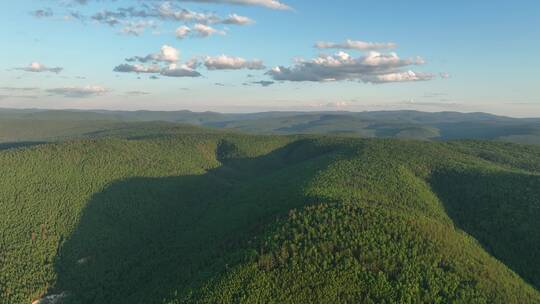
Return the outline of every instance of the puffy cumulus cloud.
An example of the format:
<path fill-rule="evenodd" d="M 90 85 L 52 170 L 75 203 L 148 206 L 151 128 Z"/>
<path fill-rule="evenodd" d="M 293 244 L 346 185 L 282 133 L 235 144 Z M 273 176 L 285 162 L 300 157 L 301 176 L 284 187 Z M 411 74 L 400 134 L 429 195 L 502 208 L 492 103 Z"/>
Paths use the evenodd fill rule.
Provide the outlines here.
<path fill-rule="evenodd" d="M 61 96 L 73 98 L 82 98 L 96 96 L 105 94 L 111 91 L 110 90 L 101 86 L 89 85 L 84 87 L 69 87 L 55 88 L 46 90 L 48 93 Z"/>
<path fill-rule="evenodd" d="M 199 72 L 195 70 L 186 64 L 179 65 L 175 64 L 171 64 L 166 68 L 161 70 L 160 74 L 164 76 L 171 77 L 198 77 L 202 76 Z"/>
<path fill-rule="evenodd" d="M 398 82 L 407 82 L 414 81 L 431 80 L 434 76 L 431 74 L 422 73 L 410 71 L 404 71 L 406 72 L 401 72 L 377 75 L 369 81 L 375 83 Z"/>
<path fill-rule="evenodd" d="M 204 64 L 208 70 L 237 70 L 242 69 L 257 70 L 261 70 L 266 68 L 261 60 L 247 60 L 243 58 L 239 57 L 235 57 L 224 55 L 213 57 L 207 56 L 204 61 Z"/>
<path fill-rule="evenodd" d="M 163 45 L 161 48 L 159 53 L 150 54 L 145 56 L 137 56 L 131 57 L 126 59 L 127 62 L 139 62 L 143 63 L 152 62 L 167 62 L 172 63 L 177 62 L 180 58 L 180 51 L 172 46 L 167 45 Z"/>
<path fill-rule="evenodd" d="M 175 34 L 178 39 L 183 39 L 187 37 L 188 37 L 191 32 L 191 30 L 188 26 L 182 25 L 176 29 Z"/>
<path fill-rule="evenodd" d="M 137 56 L 125 59 L 127 63 L 120 64 L 113 69 L 114 72 L 125 73 L 147 74 L 159 74 L 168 77 L 198 77 L 203 76 L 195 69 L 201 65 L 197 59 L 191 59 L 183 64 L 179 64 L 180 56 L 180 51 L 173 47 L 167 45 L 163 45 L 159 53 L 152 54 L 145 56 Z M 157 76 L 152 75 L 150 79 L 157 79 Z M 153 64 L 146 65 L 144 64 L 150 62 Z"/>
<path fill-rule="evenodd" d="M 167 45 L 163 45 L 161 49 L 161 53 L 157 55 L 158 60 L 160 61 L 175 62 L 179 60 L 179 56 L 180 52 L 175 48 Z"/>
<path fill-rule="evenodd" d="M 383 54 L 373 51 L 362 57 L 355 58 L 347 53 L 341 51 L 332 56 L 322 55 L 314 59 L 306 61 L 301 59 L 297 61 L 295 65 L 291 67 L 278 66 L 265 73 L 277 81 L 290 81 L 301 82 L 306 81 L 317 82 L 349 80 L 354 81 L 360 81 L 368 83 L 380 83 L 431 80 L 433 78 L 432 74 L 421 73 L 409 71 L 402 71 L 405 67 L 424 64 L 424 60 L 420 57 L 409 59 L 402 59 L 395 53 Z"/>
<path fill-rule="evenodd" d="M 120 64 L 113 69 L 114 72 L 128 73 L 132 72 L 133 73 L 158 73 L 161 71 L 161 67 L 158 65 L 154 65 L 146 66 L 139 64 Z"/>
<path fill-rule="evenodd" d="M 184 2 L 210 3 L 228 4 L 247 5 L 260 6 L 272 9 L 279 10 L 291 10 L 291 7 L 282 2 L 275 0 L 179 0 L 177 1 Z M 81 0 L 79 1 L 85 1 Z"/>
<path fill-rule="evenodd" d="M 236 14 L 230 14 L 227 18 L 221 21 L 221 23 L 225 24 L 242 25 L 248 25 L 253 24 L 256 22 L 255 21 L 247 17 L 238 15 Z"/>
<path fill-rule="evenodd" d="M 315 45 L 316 48 L 321 49 L 352 49 L 364 51 L 369 51 L 387 49 L 393 49 L 398 46 L 394 43 L 388 42 L 384 43 L 372 42 L 357 41 L 348 39 L 344 42 L 340 43 L 328 42 L 317 42 Z"/>
<path fill-rule="evenodd" d="M 217 34 L 218 35 L 226 35 L 226 31 L 218 30 L 208 25 L 202 24 L 195 24 L 193 28 L 193 31 L 200 37 L 207 37 L 211 35 Z"/>
<path fill-rule="evenodd" d="M 28 72 L 35 72 L 37 73 L 42 72 L 46 72 L 59 73 L 64 70 L 63 69 L 62 67 L 49 67 L 45 65 L 38 62 L 33 62 L 26 67 L 19 68 L 15 68 L 15 70 L 20 70 Z"/>

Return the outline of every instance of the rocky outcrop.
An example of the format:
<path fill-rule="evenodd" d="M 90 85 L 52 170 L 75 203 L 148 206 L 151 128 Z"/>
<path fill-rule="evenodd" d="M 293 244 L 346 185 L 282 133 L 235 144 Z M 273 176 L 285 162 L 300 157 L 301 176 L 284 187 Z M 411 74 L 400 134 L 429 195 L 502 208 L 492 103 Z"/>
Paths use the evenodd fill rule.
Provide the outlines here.
<path fill-rule="evenodd" d="M 67 293 L 65 292 L 64 292 L 60 294 L 55 294 L 46 296 L 37 300 L 33 301 L 32 304 L 61 304 L 66 297 L 67 297 Z"/>

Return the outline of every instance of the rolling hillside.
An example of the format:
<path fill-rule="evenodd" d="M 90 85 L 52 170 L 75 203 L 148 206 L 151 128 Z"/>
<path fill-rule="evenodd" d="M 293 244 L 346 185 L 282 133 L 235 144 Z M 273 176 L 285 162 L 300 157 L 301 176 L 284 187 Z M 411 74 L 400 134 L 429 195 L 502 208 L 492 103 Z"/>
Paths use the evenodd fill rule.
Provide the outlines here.
<path fill-rule="evenodd" d="M 218 132 L 194 127 L 176 126 L 176 132 L 154 136 L 155 127 L 145 136 L 125 136 L 126 130 L 92 139 L 80 139 L 0 151 L 0 207 L 3 219 L 0 223 L 0 303 L 26 303 L 50 295 L 61 295 L 66 303 L 394 303 L 540 303 L 540 224 L 540 147 L 481 141 L 429 142 L 380 139 L 335 138 L 316 136 L 260 136 Z"/>

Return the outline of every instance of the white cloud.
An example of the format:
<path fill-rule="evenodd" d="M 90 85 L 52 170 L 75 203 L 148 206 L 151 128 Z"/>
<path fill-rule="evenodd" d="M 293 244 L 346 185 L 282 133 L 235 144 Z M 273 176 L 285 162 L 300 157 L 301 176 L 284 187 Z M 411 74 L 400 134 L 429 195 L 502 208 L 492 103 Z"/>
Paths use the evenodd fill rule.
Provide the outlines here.
<path fill-rule="evenodd" d="M 146 66 L 139 64 L 122 64 L 116 67 L 115 67 L 113 71 L 117 72 L 130 73 L 128 72 L 139 73 L 158 73 L 161 71 L 161 67 L 158 65 L 154 65 Z"/>
<path fill-rule="evenodd" d="M 201 37 L 208 37 L 208 36 L 216 34 L 221 35 L 226 35 L 226 32 L 221 30 L 218 30 L 210 26 L 203 24 L 202 24 L 199 23 L 194 25 L 193 30 Z"/>
<path fill-rule="evenodd" d="M 35 73 L 44 72 L 48 72 L 59 73 L 64 69 L 60 67 L 49 67 L 45 65 L 38 62 L 32 62 L 31 64 L 26 67 L 19 68 L 15 68 L 15 70 L 20 70 L 28 72 L 37 72 Z"/>
<path fill-rule="evenodd" d="M 145 32 L 146 28 L 153 28 L 153 29 L 157 28 L 157 27 L 156 23 L 152 20 L 147 21 L 143 20 L 138 20 L 140 21 L 133 21 L 125 22 L 125 24 L 121 31 L 122 33 L 130 35 L 139 36 Z"/>
<path fill-rule="evenodd" d="M 168 45 L 163 45 L 159 53 L 150 54 L 145 56 L 137 56 L 125 59 L 126 61 L 131 62 L 137 61 L 142 63 L 151 62 L 167 62 L 172 63 L 177 62 L 180 58 L 180 51 L 177 49 Z"/>
<path fill-rule="evenodd" d="M 159 18 L 164 19 L 170 19 L 178 21 L 190 22 L 209 23 L 214 23 L 219 22 L 220 18 L 212 13 L 200 13 L 189 10 L 182 8 L 175 8 L 171 2 L 165 2 L 157 8 L 157 14 Z"/>
<path fill-rule="evenodd" d="M 242 5 L 251 5 L 260 6 L 272 9 L 281 10 L 290 10 L 291 7 L 277 0 L 179 0 L 177 1 L 186 2 L 209 3 L 233 4 Z"/>
<path fill-rule="evenodd" d="M 192 64 L 187 63 L 178 65 L 174 63 L 162 68 L 158 65 L 145 66 L 138 64 L 122 64 L 115 67 L 113 71 L 121 73 L 134 73 L 141 74 L 139 73 L 160 74 L 163 76 L 172 77 L 198 77 L 203 76 L 194 69 Z M 153 79 L 157 79 L 155 76 Z"/>
<path fill-rule="evenodd" d="M 71 87 L 55 88 L 46 90 L 46 92 L 57 95 L 60 95 L 66 97 L 77 98 L 81 98 L 102 95 L 111 91 L 107 88 L 100 86 L 90 85 L 83 87 Z"/>
<path fill-rule="evenodd" d="M 407 72 L 388 73 L 390 74 L 376 75 L 375 77 L 371 82 L 385 83 L 386 82 L 405 82 L 414 81 L 429 80 L 433 78 L 433 75 L 429 74 L 420 73 L 411 71 L 405 71 Z"/>
<path fill-rule="evenodd" d="M 183 39 L 187 37 L 191 32 L 191 30 L 188 26 L 183 25 L 179 27 L 178 27 L 175 32 L 177 38 L 179 39 Z"/>
<path fill-rule="evenodd" d="M 242 25 L 248 25 L 253 24 L 256 22 L 255 21 L 247 17 L 238 15 L 236 14 L 230 14 L 227 18 L 221 21 L 221 23 L 225 24 Z"/>
<path fill-rule="evenodd" d="M 180 65 L 175 64 L 171 64 L 166 68 L 162 70 L 160 74 L 164 76 L 171 77 L 200 77 L 201 75 L 200 73 L 190 67 L 186 64 Z"/>
<path fill-rule="evenodd" d="M 242 69 L 259 70 L 266 68 L 261 60 L 247 60 L 243 58 L 239 57 L 233 57 L 225 55 L 214 57 L 206 56 L 204 64 L 208 70 L 237 70 Z"/>
<path fill-rule="evenodd" d="M 243 5 L 247 5 L 260 6 L 272 9 L 281 10 L 290 10 L 291 7 L 283 3 L 278 0 L 175 0 L 178 2 L 183 2 L 206 3 L 228 4 Z M 85 5 L 92 0 L 72 0 L 72 2 L 79 3 L 77 4 Z M 144 2 L 150 2 L 154 0 L 140 0 Z M 94 1 L 100 1 L 96 0 Z M 117 1 L 113 0 L 111 1 Z"/>
<path fill-rule="evenodd" d="M 143 57 L 137 56 L 125 59 L 128 62 L 140 62 L 134 64 L 128 63 L 124 63 L 117 66 L 113 69 L 114 72 L 125 73 L 135 73 L 139 74 L 143 73 L 154 74 L 161 74 L 162 76 L 173 77 L 198 77 L 202 76 L 196 69 L 200 64 L 197 59 L 192 59 L 183 64 L 179 64 L 180 56 L 180 51 L 173 47 L 167 45 L 163 45 L 159 53 L 151 54 Z M 154 62 L 150 65 L 143 65 L 149 62 Z M 152 75 L 151 79 L 156 79 L 155 75 Z"/>
<path fill-rule="evenodd" d="M 369 51 L 387 49 L 393 49 L 398 46 L 394 43 L 389 42 L 385 43 L 369 42 L 360 41 L 356 41 L 348 39 L 344 42 L 340 43 L 328 42 L 317 42 L 315 45 L 316 48 L 321 49 L 352 49 L 364 51 Z"/>
<path fill-rule="evenodd" d="M 419 65 L 424 64 L 424 60 L 419 57 L 411 59 L 400 59 L 396 53 L 383 54 L 371 51 L 366 56 L 355 58 L 344 52 L 339 52 L 332 56 L 321 55 L 314 59 L 308 61 L 299 59 L 293 67 L 278 66 L 267 72 L 274 80 L 283 81 L 308 81 L 317 82 L 349 80 L 370 83 L 379 83 L 428 80 L 432 79 L 434 75 L 409 71 L 403 71 L 402 68 L 413 65 Z"/>
<path fill-rule="evenodd" d="M 164 61 L 171 62 L 175 62 L 179 60 L 179 50 L 173 47 L 167 45 L 163 45 L 161 49 L 161 52 L 159 56 L 159 60 Z"/>

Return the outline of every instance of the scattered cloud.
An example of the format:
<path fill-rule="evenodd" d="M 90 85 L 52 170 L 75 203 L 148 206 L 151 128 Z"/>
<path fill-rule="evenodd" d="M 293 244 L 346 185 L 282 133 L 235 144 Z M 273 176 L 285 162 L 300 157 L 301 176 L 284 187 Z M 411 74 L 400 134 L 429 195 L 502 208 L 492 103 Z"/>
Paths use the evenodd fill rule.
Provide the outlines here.
<path fill-rule="evenodd" d="M 143 63 L 152 62 L 158 63 L 159 62 L 166 62 L 173 63 L 178 61 L 180 57 L 180 51 L 177 49 L 168 45 L 163 45 L 161 48 L 159 53 L 150 54 L 145 56 L 137 56 L 125 59 L 128 62 L 139 62 Z"/>
<path fill-rule="evenodd" d="M 248 25 L 253 24 L 256 22 L 255 21 L 247 17 L 238 15 L 236 14 L 231 14 L 225 19 L 220 22 L 224 24 L 243 25 Z"/>
<path fill-rule="evenodd" d="M 141 91 L 129 91 L 125 93 L 126 95 L 131 96 L 142 96 L 151 94 L 149 92 Z"/>
<path fill-rule="evenodd" d="M 158 65 L 154 65 L 146 66 L 139 64 L 120 64 L 113 69 L 114 72 L 129 73 L 131 72 L 136 73 L 158 73 L 161 71 L 161 67 Z"/>
<path fill-rule="evenodd" d="M 260 6 L 272 9 L 279 10 L 291 10 L 292 8 L 284 3 L 277 0 L 179 0 L 177 1 L 185 2 L 208 3 L 228 4 L 245 5 L 249 5 Z M 86 1 L 84 0 L 78 0 L 81 1 Z"/>
<path fill-rule="evenodd" d="M 105 11 L 101 11 L 91 16 L 91 19 L 99 23 L 105 24 L 111 26 L 111 27 L 121 23 L 121 19 L 126 18 L 125 14 L 120 12 Z"/>
<path fill-rule="evenodd" d="M 167 67 L 168 68 L 162 69 L 163 70 L 159 73 L 163 76 L 172 77 L 198 77 L 202 76 L 199 72 L 189 67 L 188 65 L 184 64 L 182 65 L 172 64 Z"/>
<path fill-rule="evenodd" d="M 138 21 L 131 21 L 124 23 L 124 27 L 121 29 L 121 33 L 129 35 L 138 36 L 142 35 L 148 27 L 149 28 L 156 29 L 157 27 L 157 23 L 152 20 L 140 20 Z"/>
<path fill-rule="evenodd" d="M 31 64 L 26 67 L 19 68 L 15 68 L 15 70 L 20 70 L 28 72 L 35 72 L 37 73 L 42 72 L 46 72 L 59 73 L 64 69 L 61 67 L 49 67 L 45 65 L 38 62 L 32 62 Z"/>
<path fill-rule="evenodd" d="M 449 79 L 451 77 L 449 73 L 445 72 L 442 72 L 439 74 L 442 79 Z"/>
<path fill-rule="evenodd" d="M 198 23 L 194 25 L 193 30 L 200 37 L 207 37 L 215 34 L 220 35 L 226 35 L 226 32 L 222 30 L 218 30 L 208 25 Z"/>
<path fill-rule="evenodd" d="M 71 87 L 55 88 L 46 90 L 48 93 L 65 97 L 74 98 L 83 98 L 102 95 L 111 91 L 105 87 L 99 86 L 94 86 L 90 85 L 83 87 Z"/>
<path fill-rule="evenodd" d="M 155 16 L 161 19 L 168 20 L 187 22 L 205 23 L 218 23 L 221 19 L 216 15 L 212 13 L 201 13 L 192 11 L 184 8 L 180 8 L 175 6 L 170 2 L 165 2 L 153 10 L 153 13 L 148 13 L 147 17 L 148 16 Z"/>
<path fill-rule="evenodd" d="M 175 34 L 178 39 L 183 39 L 190 36 L 193 37 L 199 37 L 201 38 L 208 37 L 215 34 L 220 35 L 226 35 L 226 32 L 222 30 L 218 30 L 208 25 L 202 24 L 195 24 L 193 28 L 191 28 L 185 25 L 180 26 L 176 29 Z"/>
<path fill-rule="evenodd" d="M 180 51 L 173 47 L 167 45 L 163 45 L 159 53 L 150 54 L 145 56 L 137 56 L 125 59 L 127 63 L 120 64 L 113 69 L 114 72 L 127 73 L 135 73 L 140 74 L 142 73 L 157 74 L 168 77 L 198 77 L 203 76 L 195 70 L 200 64 L 197 59 L 191 59 L 183 64 L 179 63 L 180 59 Z M 158 79 L 158 77 L 152 74 L 151 79 Z M 145 65 L 145 63 L 152 63 L 149 65 Z"/>
<path fill-rule="evenodd" d="M 416 81 L 429 80 L 433 78 L 433 75 L 416 72 L 409 71 L 377 75 L 375 79 L 369 82 L 379 83 L 396 82 L 407 82 Z"/>
<path fill-rule="evenodd" d="M 266 81 L 262 80 L 260 81 L 255 81 L 250 83 L 254 84 L 259 85 L 263 87 L 268 87 L 276 83 L 273 81 Z"/>
<path fill-rule="evenodd" d="M 51 17 L 55 14 L 53 12 L 50 8 L 46 8 L 42 9 L 39 9 L 31 12 L 31 15 L 37 18 L 46 18 Z"/>
<path fill-rule="evenodd" d="M 373 51 L 362 57 L 355 58 L 342 51 L 331 56 L 323 55 L 311 60 L 298 59 L 295 65 L 291 67 L 277 66 L 265 73 L 277 81 L 288 81 L 301 82 L 305 81 L 318 82 L 350 80 L 368 83 L 380 83 L 431 80 L 434 76 L 431 74 L 403 70 L 406 66 L 421 65 L 425 63 L 423 59 L 419 57 L 410 59 L 400 59 L 396 53 L 383 54 Z"/>
<path fill-rule="evenodd" d="M 24 92 L 37 91 L 40 89 L 36 87 L 0 87 L 1 90 L 17 92 Z"/>
<path fill-rule="evenodd" d="M 191 32 L 191 30 L 188 26 L 184 25 L 183 25 L 179 27 L 178 27 L 175 32 L 177 38 L 179 39 L 183 39 L 187 37 Z"/>
<path fill-rule="evenodd" d="M 83 23 L 85 23 L 87 19 L 88 18 L 79 12 L 71 11 L 64 16 L 64 20 L 68 21 L 71 20 L 77 20 Z"/>
<path fill-rule="evenodd" d="M 388 42 L 384 43 L 372 42 L 357 41 L 348 39 L 344 42 L 340 43 L 328 42 L 317 42 L 315 45 L 316 48 L 321 49 L 351 49 L 365 51 L 371 51 L 387 49 L 393 49 L 398 46 L 394 43 Z"/>
<path fill-rule="evenodd" d="M 272 9 L 281 10 L 289 10 L 292 8 L 284 3 L 283 3 L 278 0 L 175 0 L 178 2 L 208 3 L 225 4 L 245 5 L 260 6 Z M 76 3 L 81 5 L 85 5 L 92 1 L 92 0 L 72 0 L 73 3 Z M 140 0 L 143 2 L 150 2 L 153 0 Z M 101 1 L 99 0 L 93 0 L 95 1 Z M 115 1 L 117 0 L 110 0 Z"/>
<path fill-rule="evenodd" d="M 204 64 L 208 70 L 237 70 L 241 69 L 256 70 L 261 70 L 266 68 L 261 60 L 247 60 L 243 58 L 239 57 L 233 57 L 225 55 L 214 57 L 207 56 L 204 61 Z"/>

